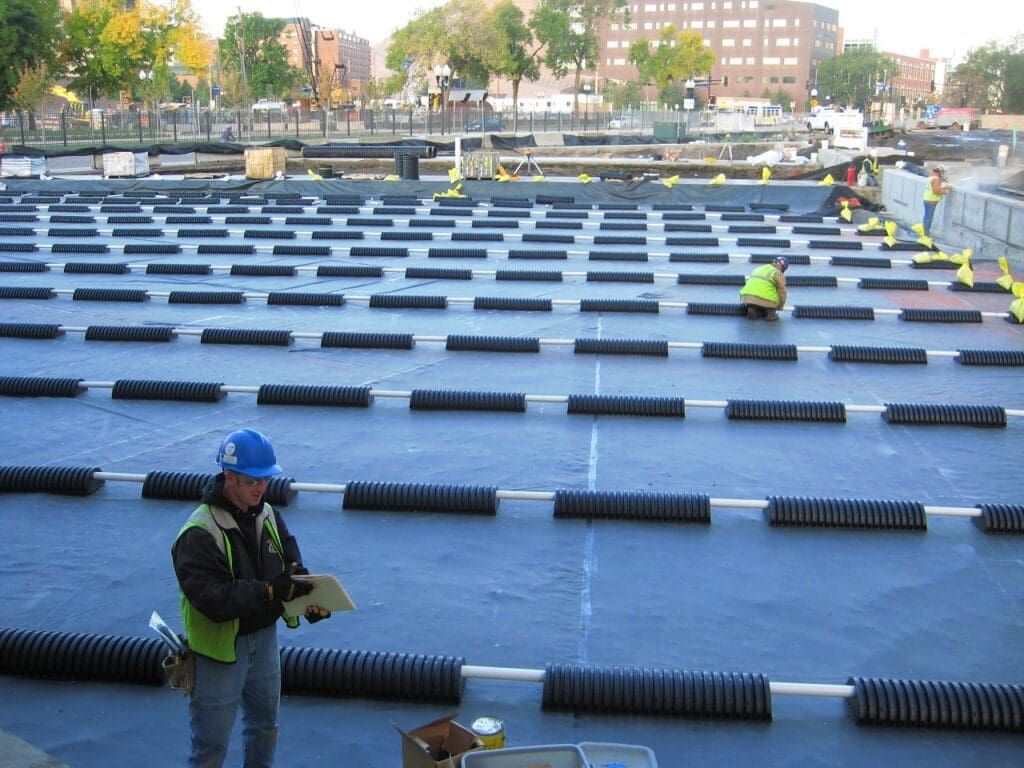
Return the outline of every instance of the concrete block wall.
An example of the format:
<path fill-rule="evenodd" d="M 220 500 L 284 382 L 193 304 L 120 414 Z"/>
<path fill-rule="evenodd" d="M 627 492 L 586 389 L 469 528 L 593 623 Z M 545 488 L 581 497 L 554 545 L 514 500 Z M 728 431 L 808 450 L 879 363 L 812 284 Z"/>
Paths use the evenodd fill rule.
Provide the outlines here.
<path fill-rule="evenodd" d="M 960 189 L 953 178 L 953 188 L 937 208 L 931 231 L 932 236 L 947 249 L 973 248 L 976 259 L 994 260 L 1005 255 L 1016 269 L 1024 269 L 1024 201 L 992 194 L 974 189 Z M 923 193 L 929 178 L 893 168 L 884 170 L 882 178 L 882 202 L 886 212 L 906 227 L 920 223 L 923 217 Z"/>

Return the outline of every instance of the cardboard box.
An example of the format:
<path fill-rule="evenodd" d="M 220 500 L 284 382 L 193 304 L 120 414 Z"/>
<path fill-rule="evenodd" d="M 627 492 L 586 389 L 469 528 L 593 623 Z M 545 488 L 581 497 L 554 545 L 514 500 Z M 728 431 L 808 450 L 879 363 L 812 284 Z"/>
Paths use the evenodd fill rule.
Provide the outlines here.
<path fill-rule="evenodd" d="M 247 179 L 273 179 L 277 172 L 286 173 L 286 151 L 284 147 L 262 147 L 245 149 L 245 166 Z"/>
<path fill-rule="evenodd" d="M 483 744 L 472 731 L 454 721 L 454 715 L 448 715 L 407 732 L 392 723 L 402 738 L 402 768 L 461 768 L 463 755 L 469 752 L 483 749 Z"/>

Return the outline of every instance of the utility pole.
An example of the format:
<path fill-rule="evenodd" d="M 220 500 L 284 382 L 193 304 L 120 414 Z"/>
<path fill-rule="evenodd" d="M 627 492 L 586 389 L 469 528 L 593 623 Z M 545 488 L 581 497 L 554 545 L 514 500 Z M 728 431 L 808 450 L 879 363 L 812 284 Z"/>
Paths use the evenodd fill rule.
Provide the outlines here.
<path fill-rule="evenodd" d="M 248 87 L 245 57 L 245 44 L 242 9 L 238 5 L 238 15 L 239 23 L 238 27 L 239 35 L 239 45 L 240 71 L 244 93 L 247 101 L 248 99 Z"/>

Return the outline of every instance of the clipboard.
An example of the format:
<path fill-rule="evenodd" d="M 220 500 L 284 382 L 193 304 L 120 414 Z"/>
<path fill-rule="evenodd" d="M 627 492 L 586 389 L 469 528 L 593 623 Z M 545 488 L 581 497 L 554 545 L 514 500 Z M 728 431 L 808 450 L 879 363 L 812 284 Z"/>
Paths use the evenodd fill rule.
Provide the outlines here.
<path fill-rule="evenodd" d="M 308 581 L 314 583 L 314 589 L 311 593 L 283 603 L 284 610 L 288 615 L 297 616 L 303 615 L 309 605 L 316 605 L 329 611 L 336 612 L 355 610 L 356 606 L 340 583 L 333 575 L 327 574 L 294 575 L 295 580 Z"/>

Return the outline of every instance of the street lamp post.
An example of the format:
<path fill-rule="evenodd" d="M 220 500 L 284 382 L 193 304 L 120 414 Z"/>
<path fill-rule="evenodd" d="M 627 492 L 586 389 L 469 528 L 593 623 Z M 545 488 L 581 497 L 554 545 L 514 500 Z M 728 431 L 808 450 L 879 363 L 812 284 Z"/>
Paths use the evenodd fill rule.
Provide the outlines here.
<path fill-rule="evenodd" d="M 146 98 L 148 94 L 152 98 L 152 83 L 154 76 L 154 71 L 150 69 L 141 68 L 138 74 L 141 84 L 143 100 L 143 109 L 146 110 Z M 139 115 L 139 125 L 140 143 L 142 139 L 142 114 Z M 152 126 L 150 123 L 150 131 L 152 134 Z"/>
<path fill-rule="evenodd" d="M 434 67 L 434 74 L 436 83 L 440 91 L 441 102 L 440 106 L 441 118 L 441 134 L 445 135 L 447 91 L 449 86 L 452 71 L 449 63 L 442 65 L 437 63 Z"/>
<path fill-rule="evenodd" d="M 589 99 L 591 88 L 590 83 L 584 83 L 583 87 L 585 104 L 585 110 L 583 130 L 586 131 L 589 114 Z"/>

